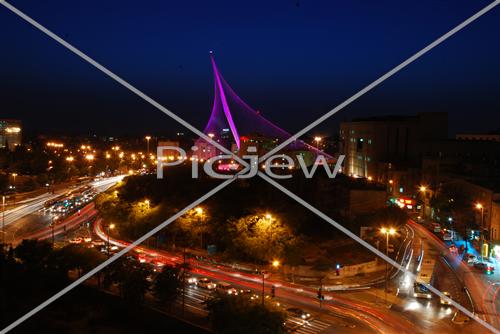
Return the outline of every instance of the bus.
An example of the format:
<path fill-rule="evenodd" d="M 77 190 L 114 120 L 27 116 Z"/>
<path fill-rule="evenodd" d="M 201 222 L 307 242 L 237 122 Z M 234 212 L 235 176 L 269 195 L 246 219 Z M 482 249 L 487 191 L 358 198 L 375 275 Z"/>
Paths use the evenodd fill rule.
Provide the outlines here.
<path fill-rule="evenodd" d="M 431 291 L 428 289 L 427 285 L 432 285 L 433 279 L 433 275 L 435 264 L 435 260 L 423 257 L 423 252 L 422 252 L 420 261 L 419 268 L 417 268 L 418 274 L 415 282 L 414 283 L 414 291 L 413 296 L 416 298 L 420 298 L 431 299 L 432 297 Z"/>

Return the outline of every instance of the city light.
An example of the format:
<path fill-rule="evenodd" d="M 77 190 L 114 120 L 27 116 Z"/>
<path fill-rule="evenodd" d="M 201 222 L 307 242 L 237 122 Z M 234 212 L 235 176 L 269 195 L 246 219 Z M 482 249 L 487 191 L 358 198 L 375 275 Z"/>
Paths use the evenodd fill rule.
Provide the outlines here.
<path fill-rule="evenodd" d="M 7 127 L 6 129 L 5 127 L 5 132 L 10 134 L 14 133 L 18 133 L 21 132 L 21 128 L 17 127 Z"/>
<path fill-rule="evenodd" d="M 64 144 L 62 143 L 51 142 L 47 142 L 46 145 L 46 146 L 56 148 L 60 148 L 64 147 Z"/>
<path fill-rule="evenodd" d="M 425 192 L 427 189 L 427 187 L 425 186 L 420 186 L 419 189 L 420 192 Z"/>
<path fill-rule="evenodd" d="M 273 260 L 272 265 L 272 266 L 276 268 L 280 266 L 280 261 L 276 260 Z"/>
<path fill-rule="evenodd" d="M 200 215 L 203 214 L 203 210 L 204 211 L 202 207 L 197 207 L 194 209 L 196 213 Z"/>
<path fill-rule="evenodd" d="M 92 154 L 87 154 L 85 157 L 85 159 L 89 161 L 93 161 L 95 158 L 96 157 Z"/>
<path fill-rule="evenodd" d="M 74 161 L 74 157 L 70 156 L 68 156 L 68 158 L 67 156 L 65 160 L 69 162 L 73 162 Z"/>
<path fill-rule="evenodd" d="M 380 230 L 381 233 L 383 234 L 394 235 L 396 232 L 397 231 L 393 228 L 388 228 L 382 227 Z"/>
<path fill-rule="evenodd" d="M 483 209 L 483 205 L 480 203 L 476 203 L 475 205 L 476 209 Z"/>

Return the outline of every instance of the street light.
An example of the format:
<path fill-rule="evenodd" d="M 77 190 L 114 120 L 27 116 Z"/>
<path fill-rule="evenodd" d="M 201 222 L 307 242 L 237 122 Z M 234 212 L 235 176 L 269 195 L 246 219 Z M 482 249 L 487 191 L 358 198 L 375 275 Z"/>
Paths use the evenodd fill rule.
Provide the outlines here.
<path fill-rule="evenodd" d="M 203 244 L 204 228 L 200 225 L 202 225 L 202 220 L 204 216 L 204 209 L 201 207 L 199 206 L 194 208 L 195 214 L 198 219 L 198 225 L 199 225 L 201 229 L 200 236 L 200 245 L 203 250 Z"/>
<path fill-rule="evenodd" d="M 145 137 L 145 138 L 147 142 L 147 152 L 149 156 L 150 151 L 149 147 L 149 143 L 151 138 L 152 137 L 148 135 L 148 136 Z"/>
<path fill-rule="evenodd" d="M 116 226 L 112 223 L 107 225 L 107 251 L 108 259 L 110 256 L 110 230 L 113 230 L 115 227 Z"/>
<path fill-rule="evenodd" d="M 278 260 L 273 260 L 272 265 L 274 268 L 278 268 L 280 265 L 280 261 Z"/>
<path fill-rule="evenodd" d="M 425 220 L 426 210 L 426 195 L 427 187 L 423 185 L 422 184 L 419 188 L 420 193 L 421 192 L 423 200 L 422 212 L 422 216 Z"/>
<path fill-rule="evenodd" d="M 16 195 L 17 191 L 16 186 L 16 178 L 18 174 L 17 173 L 13 173 L 11 174 L 13 178 L 14 195 L 14 199 L 13 200 L 15 206 L 16 199 Z"/>
<path fill-rule="evenodd" d="M 322 137 L 317 136 L 315 137 L 314 138 L 315 143 L 316 141 L 316 146 L 318 150 L 319 148 L 319 144 L 322 140 Z"/>
<path fill-rule="evenodd" d="M 146 204 L 148 211 L 150 208 L 150 201 L 146 199 L 144 202 Z"/>
<path fill-rule="evenodd" d="M 480 248 L 481 262 L 483 259 L 483 253 L 484 235 L 484 207 L 481 203 L 477 202 L 475 205 L 475 208 L 479 210 L 480 210 L 481 214 L 481 250 Z"/>
<path fill-rule="evenodd" d="M 396 234 L 396 230 L 392 228 L 388 228 L 382 227 L 380 230 L 380 232 L 386 236 L 386 256 L 388 257 L 389 240 L 389 236 L 392 235 Z M 385 261 L 386 262 L 385 287 L 385 302 L 387 305 L 387 300 L 388 282 L 388 278 L 389 280 L 388 273 L 388 263 L 389 262 Z"/>

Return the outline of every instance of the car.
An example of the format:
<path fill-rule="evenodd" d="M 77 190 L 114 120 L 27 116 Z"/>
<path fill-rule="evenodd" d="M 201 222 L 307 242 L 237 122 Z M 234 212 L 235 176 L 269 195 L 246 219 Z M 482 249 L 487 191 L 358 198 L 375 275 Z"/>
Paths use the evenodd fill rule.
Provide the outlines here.
<path fill-rule="evenodd" d="M 301 318 L 301 319 L 306 320 L 310 318 L 311 316 L 310 314 L 299 308 L 291 307 L 293 308 L 289 308 L 286 310 L 290 315 Z"/>
<path fill-rule="evenodd" d="M 475 255 L 471 254 L 468 254 L 464 255 L 463 259 L 469 264 L 473 264 L 473 263 L 477 262 L 477 257 Z"/>
<path fill-rule="evenodd" d="M 491 263 L 485 262 L 478 262 L 474 263 L 474 268 L 484 271 L 487 274 L 493 274 L 494 272 L 494 267 Z"/>
<path fill-rule="evenodd" d="M 210 290 L 216 289 L 216 284 L 211 281 L 210 279 L 206 278 L 200 278 L 196 283 L 196 284 L 198 287 Z"/>
<path fill-rule="evenodd" d="M 217 290 L 219 290 L 221 292 L 226 293 L 230 295 L 238 295 L 239 293 L 239 291 L 233 287 L 228 283 L 224 282 L 218 282 L 217 285 Z"/>
<path fill-rule="evenodd" d="M 197 279 L 197 278 L 188 274 L 186 275 L 185 276 L 185 280 L 188 284 L 195 285 L 196 285 L 198 280 Z"/>
<path fill-rule="evenodd" d="M 441 297 L 440 299 L 440 303 L 441 305 L 445 305 L 446 306 L 451 305 L 451 301 L 449 301 Z M 443 291 L 443 295 L 447 297 L 451 300 L 452 298 L 450 293 L 446 291 Z"/>

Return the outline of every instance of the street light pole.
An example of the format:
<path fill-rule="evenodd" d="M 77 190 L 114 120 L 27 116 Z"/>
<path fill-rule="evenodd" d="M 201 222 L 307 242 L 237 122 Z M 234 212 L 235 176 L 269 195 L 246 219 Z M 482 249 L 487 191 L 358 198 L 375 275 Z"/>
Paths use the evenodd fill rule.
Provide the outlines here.
<path fill-rule="evenodd" d="M 389 235 L 393 235 L 396 231 L 392 228 L 386 229 L 388 228 L 381 228 L 381 230 L 380 230 L 382 234 L 385 234 L 386 238 L 386 255 L 388 258 L 389 242 Z M 385 302 L 387 305 L 388 280 L 389 282 L 388 267 L 388 263 L 389 262 L 385 261 Z"/>
<path fill-rule="evenodd" d="M 53 247 L 54 247 L 55 241 L 55 223 L 57 219 L 55 216 L 52 220 L 51 227 L 52 246 Z"/>
<path fill-rule="evenodd" d="M 147 141 L 147 154 L 149 158 L 150 153 L 150 149 L 149 145 L 151 137 L 152 136 L 146 136 L 145 138 Z"/>
<path fill-rule="evenodd" d="M 5 245 L 5 200 L 6 200 L 5 196 L 2 196 L 2 247 L 6 246 Z"/>
<path fill-rule="evenodd" d="M 483 224 L 484 226 L 484 207 L 481 203 L 477 203 L 476 206 L 476 208 L 480 210 L 481 214 L 481 236 L 481 240 L 480 251 L 481 261 L 483 261 L 483 252 L 484 236 L 484 232 L 485 230 Z"/>
<path fill-rule="evenodd" d="M 110 256 L 110 230 L 114 229 L 115 225 L 113 224 L 108 224 L 107 227 L 107 253 L 108 259 Z"/>
<path fill-rule="evenodd" d="M 14 194 L 13 202 L 15 206 L 16 200 L 16 192 L 17 194 L 16 181 L 17 173 L 12 173 L 13 178 Z"/>
<path fill-rule="evenodd" d="M 422 194 L 423 202 L 423 207 L 422 205 L 423 210 L 422 217 L 425 221 L 426 209 L 426 195 L 427 187 L 425 186 L 420 186 L 420 188 L 419 189 Z"/>
<path fill-rule="evenodd" d="M 262 291 L 261 296 L 262 302 L 262 306 L 264 306 L 265 290 L 265 272 L 263 271 L 261 271 L 262 277 Z"/>

